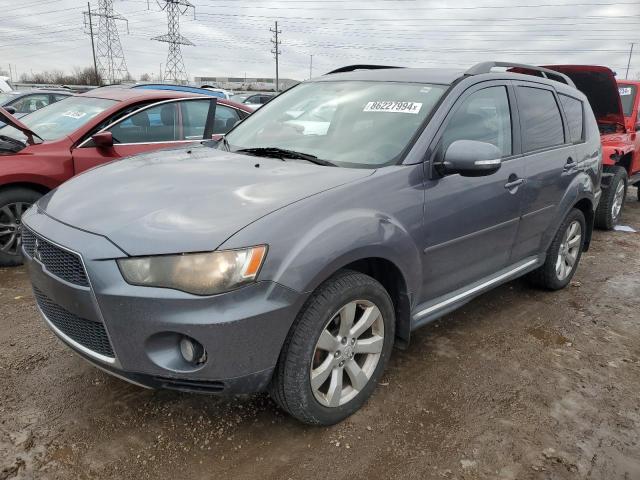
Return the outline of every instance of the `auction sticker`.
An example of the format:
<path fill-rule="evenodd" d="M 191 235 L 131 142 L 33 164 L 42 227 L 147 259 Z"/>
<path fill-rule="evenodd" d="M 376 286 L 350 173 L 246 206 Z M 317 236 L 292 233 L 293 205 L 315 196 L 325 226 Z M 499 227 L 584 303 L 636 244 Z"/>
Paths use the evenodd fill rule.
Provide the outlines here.
<path fill-rule="evenodd" d="M 85 116 L 86 114 L 86 112 L 69 111 L 65 112 L 61 115 L 63 116 L 75 119 L 79 119 Z"/>
<path fill-rule="evenodd" d="M 619 94 L 620 96 L 624 96 L 631 95 L 632 93 L 632 88 L 630 87 L 619 87 Z"/>
<path fill-rule="evenodd" d="M 373 101 L 367 103 L 364 108 L 363 112 L 377 112 L 400 113 L 418 114 L 420 111 L 423 104 L 418 102 L 409 102 L 387 101 Z"/>

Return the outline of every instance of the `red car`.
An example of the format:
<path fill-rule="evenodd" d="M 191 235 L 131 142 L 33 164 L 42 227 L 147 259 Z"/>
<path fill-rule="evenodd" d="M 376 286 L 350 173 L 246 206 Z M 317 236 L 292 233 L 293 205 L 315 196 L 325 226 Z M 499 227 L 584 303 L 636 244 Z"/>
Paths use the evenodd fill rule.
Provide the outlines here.
<path fill-rule="evenodd" d="M 109 88 L 67 98 L 17 120 L 0 107 L 0 121 L 8 124 L 0 129 L 0 266 L 15 265 L 21 263 L 19 226 L 22 213 L 41 196 L 75 175 L 95 166 L 119 158 L 183 143 L 209 139 L 215 134 L 224 134 L 252 112 L 248 107 L 230 101 L 181 92 Z"/>
<path fill-rule="evenodd" d="M 637 197 L 640 202 L 640 95 L 637 94 L 640 89 L 640 81 L 624 80 L 618 80 L 619 93 L 621 98 L 627 131 L 629 132 L 635 143 L 635 162 L 631 162 L 629 174 L 629 183 L 638 187 Z"/>
<path fill-rule="evenodd" d="M 634 93 L 639 82 L 616 81 L 614 72 L 607 67 L 586 65 L 555 65 L 546 67 L 561 72 L 571 78 L 578 89 L 586 95 L 596 116 L 600 130 L 603 154 L 602 198 L 597 209 L 595 221 L 597 228 L 612 229 L 621 217 L 626 195 L 627 185 L 640 185 L 640 137 L 637 133 L 639 125 L 637 120 L 638 108 Z"/>

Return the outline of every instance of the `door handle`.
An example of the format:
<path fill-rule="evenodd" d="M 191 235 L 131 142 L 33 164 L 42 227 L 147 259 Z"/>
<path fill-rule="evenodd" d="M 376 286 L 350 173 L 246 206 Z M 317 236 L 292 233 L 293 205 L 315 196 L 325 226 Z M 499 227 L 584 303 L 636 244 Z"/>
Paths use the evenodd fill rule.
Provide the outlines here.
<path fill-rule="evenodd" d="M 507 189 L 510 190 L 515 188 L 519 186 L 525 182 L 525 179 L 521 178 L 515 180 L 507 182 L 504 186 L 506 190 Z"/>
<path fill-rule="evenodd" d="M 562 170 L 566 172 L 571 170 L 576 166 L 576 162 L 571 158 L 573 157 L 569 157 L 566 162 Z"/>

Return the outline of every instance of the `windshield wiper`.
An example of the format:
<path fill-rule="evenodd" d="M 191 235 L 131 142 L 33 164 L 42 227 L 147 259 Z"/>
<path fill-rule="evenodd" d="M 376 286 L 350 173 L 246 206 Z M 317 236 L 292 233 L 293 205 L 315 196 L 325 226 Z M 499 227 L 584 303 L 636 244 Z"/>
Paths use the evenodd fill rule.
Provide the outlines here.
<path fill-rule="evenodd" d="M 273 147 L 256 147 L 252 148 L 245 148 L 236 150 L 235 153 L 243 153 L 257 156 L 261 156 L 275 158 L 279 158 L 283 160 L 288 159 L 305 160 L 319 165 L 328 166 L 339 166 L 332 162 L 319 158 L 313 155 L 301 152 Z"/>
<path fill-rule="evenodd" d="M 4 135 L 0 135 L 0 140 L 2 140 L 19 146 L 23 148 L 27 146 L 25 143 L 17 139 Z"/>

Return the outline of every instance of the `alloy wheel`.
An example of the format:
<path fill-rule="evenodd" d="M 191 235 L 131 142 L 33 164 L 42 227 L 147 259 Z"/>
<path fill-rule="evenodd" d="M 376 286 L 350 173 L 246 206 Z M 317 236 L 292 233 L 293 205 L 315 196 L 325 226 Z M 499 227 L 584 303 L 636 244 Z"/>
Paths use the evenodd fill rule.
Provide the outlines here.
<path fill-rule="evenodd" d="M 619 216 L 621 211 L 624 200 L 625 192 L 625 186 L 623 181 L 620 181 L 617 186 L 614 196 L 614 200 L 611 208 L 612 218 L 615 222 Z"/>
<path fill-rule="evenodd" d="M 11 255 L 19 255 L 21 243 L 20 227 L 22 214 L 30 207 L 30 204 L 25 202 L 15 202 L 0 207 L 0 252 Z"/>
<path fill-rule="evenodd" d="M 376 305 L 366 300 L 354 300 L 343 306 L 329 321 L 321 333 L 315 347 L 310 372 L 311 385 L 314 396 L 318 402 L 327 407 L 337 407 L 350 401 L 365 388 L 376 369 L 382 353 L 384 342 L 384 323 L 382 314 Z"/>
<path fill-rule="evenodd" d="M 579 254 L 582 243 L 582 225 L 575 219 L 568 227 L 565 232 L 559 250 L 555 268 L 557 277 L 561 281 L 566 279 L 572 272 Z"/>

